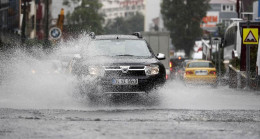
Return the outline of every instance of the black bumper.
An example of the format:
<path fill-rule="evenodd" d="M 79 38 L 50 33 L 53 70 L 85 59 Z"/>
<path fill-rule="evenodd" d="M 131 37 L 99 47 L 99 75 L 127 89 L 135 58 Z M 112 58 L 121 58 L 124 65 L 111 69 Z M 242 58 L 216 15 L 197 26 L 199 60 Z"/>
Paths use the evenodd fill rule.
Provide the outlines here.
<path fill-rule="evenodd" d="M 113 93 L 119 92 L 123 93 L 126 92 L 130 93 L 141 92 L 145 92 L 147 93 L 154 89 L 155 89 L 163 85 L 165 82 L 166 81 L 165 76 L 155 75 L 153 76 L 143 76 L 121 77 L 106 77 L 98 78 L 93 82 L 91 82 L 92 89 L 96 90 L 99 86 L 99 90 L 97 91 L 102 91 L 102 93 L 110 92 Z M 138 85 L 113 85 L 112 80 L 115 79 L 138 79 Z M 95 92 L 94 90 L 93 92 Z"/>

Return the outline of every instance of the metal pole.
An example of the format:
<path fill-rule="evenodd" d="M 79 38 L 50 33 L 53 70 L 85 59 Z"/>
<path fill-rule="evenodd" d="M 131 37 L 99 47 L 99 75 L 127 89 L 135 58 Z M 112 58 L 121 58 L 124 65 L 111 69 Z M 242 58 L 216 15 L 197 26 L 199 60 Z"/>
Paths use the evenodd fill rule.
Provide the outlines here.
<path fill-rule="evenodd" d="M 221 75 L 221 61 L 220 50 L 220 46 L 217 42 L 218 52 L 218 68 L 219 72 L 218 70 L 219 81 L 220 83 Z"/>
<path fill-rule="evenodd" d="M 27 9 L 26 1 L 24 1 L 23 5 L 24 3 L 23 8 L 23 14 L 22 25 L 21 36 L 21 40 L 22 44 L 24 44 L 26 39 L 25 31 L 26 25 L 26 7 Z"/>
<path fill-rule="evenodd" d="M 259 19 L 260 15 L 260 0 L 258 0 L 258 16 L 257 16 Z"/>
<path fill-rule="evenodd" d="M 46 19 L 45 28 L 45 42 L 44 45 L 45 43 L 45 48 L 48 48 L 49 46 L 49 39 L 48 41 L 49 33 L 49 0 L 46 0 L 45 5 L 45 12 L 46 10 L 45 15 L 45 21 Z"/>
<path fill-rule="evenodd" d="M 217 65 L 217 44 L 215 42 L 215 65 Z"/>
<path fill-rule="evenodd" d="M 246 83 L 247 87 L 248 88 L 249 88 L 250 80 L 250 45 L 246 45 L 247 49 L 246 50 L 247 54 L 246 59 L 246 63 L 247 69 L 246 67 L 247 71 L 247 85 Z"/>
<path fill-rule="evenodd" d="M 236 6 L 237 10 L 236 8 L 237 12 L 238 18 L 240 18 L 240 0 L 237 0 Z"/>
<path fill-rule="evenodd" d="M 249 89 L 250 79 L 250 45 L 246 45 L 246 72 L 247 76 L 246 83 L 246 89 Z M 248 17 L 247 28 L 249 28 L 250 21 L 249 20 L 249 14 Z"/>

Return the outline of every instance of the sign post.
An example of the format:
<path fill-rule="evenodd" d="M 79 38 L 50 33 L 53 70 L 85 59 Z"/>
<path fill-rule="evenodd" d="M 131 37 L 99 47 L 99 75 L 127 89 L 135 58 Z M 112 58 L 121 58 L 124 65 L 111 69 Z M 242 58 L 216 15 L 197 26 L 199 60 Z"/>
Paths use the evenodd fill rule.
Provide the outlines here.
<path fill-rule="evenodd" d="M 258 28 L 249 28 L 249 26 L 250 22 L 248 20 L 247 27 L 248 28 L 243 28 L 243 44 L 246 44 L 246 72 L 247 76 L 246 85 L 246 89 L 249 89 L 250 79 L 251 74 L 250 73 L 250 46 L 256 44 L 260 43 L 257 41 L 259 41 L 258 36 L 259 35 L 258 32 Z"/>

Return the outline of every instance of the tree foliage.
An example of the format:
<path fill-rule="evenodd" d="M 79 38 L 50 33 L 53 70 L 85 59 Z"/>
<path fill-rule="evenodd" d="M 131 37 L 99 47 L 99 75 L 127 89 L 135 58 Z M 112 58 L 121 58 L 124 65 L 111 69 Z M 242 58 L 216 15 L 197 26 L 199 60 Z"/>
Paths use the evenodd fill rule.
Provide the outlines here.
<path fill-rule="evenodd" d="M 163 0 L 162 4 L 161 5 L 161 11 L 166 28 L 170 31 L 172 40 L 173 43 L 178 50 L 182 49 L 185 51 L 188 56 L 194 45 L 195 40 L 202 35 L 202 30 L 200 27 L 200 25 L 202 18 L 206 16 L 206 12 L 209 8 L 208 0 Z"/>
<path fill-rule="evenodd" d="M 105 27 L 105 33 L 110 34 L 130 34 L 134 32 L 140 32 L 144 30 L 144 16 L 142 14 L 138 13 L 137 14 L 125 19 L 126 18 L 119 17 L 113 20 L 114 21 L 109 20 Z"/>
<path fill-rule="evenodd" d="M 69 7 L 73 4 L 73 5 L 77 5 L 72 13 L 68 13 L 66 16 L 66 23 L 70 31 L 76 33 L 84 31 L 93 31 L 98 34 L 104 33 L 103 32 L 102 22 L 104 21 L 103 15 L 101 15 L 98 11 L 102 6 L 102 5 L 99 1 L 95 0 L 65 0 L 63 3 L 63 5 L 65 5 Z"/>

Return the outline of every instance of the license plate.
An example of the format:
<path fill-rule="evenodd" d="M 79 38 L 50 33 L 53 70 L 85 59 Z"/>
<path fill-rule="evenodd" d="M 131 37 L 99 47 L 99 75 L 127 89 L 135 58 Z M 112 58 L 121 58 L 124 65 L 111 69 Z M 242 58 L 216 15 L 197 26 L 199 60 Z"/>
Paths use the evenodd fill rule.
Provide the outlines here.
<path fill-rule="evenodd" d="M 112 82 L 113 85 L 138 85 L 138 79 L 113 79 Z"/>
<path fill-rule="evenodd" d="M 200 70 L 202 71 L 195 71 L 195 74 L 198 75 L 208 75 L 208 72 L 204 70 Z"/>

